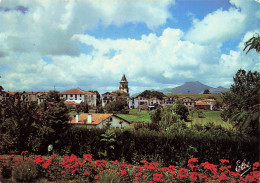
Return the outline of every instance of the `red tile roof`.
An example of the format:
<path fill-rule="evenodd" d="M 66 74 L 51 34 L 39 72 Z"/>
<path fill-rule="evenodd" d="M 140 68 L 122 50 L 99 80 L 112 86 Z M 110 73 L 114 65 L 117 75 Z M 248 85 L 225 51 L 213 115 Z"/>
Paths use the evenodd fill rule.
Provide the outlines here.
<path fill-rule="evenodd" d="M 60 93 L 60 95 L 67 94 L 87 94 L 94 95 L 94 93 L 87 91 L 86 91 L 79 89 L 70 89 L 72 90 L 65 91 Z"/>
<path fill-rule="evenodd" d="M 71 121 L 68 123 L 75 124 L 80 124 L 82 123 L 83 125 L 84 121 L 85 120 L 86 120 L 86 124 L 96 125 L 100 123 L 109 117 L 113 115 L 114 114 L 91 114 L 92 116 L 92 122 L 90 123 L 88 123 L 88 114 L 80 114 L 79 117 L 79 122 L 76 122 L 76 118 L 75 118 Z"/>
<path fill-rule="evenodd" d="M 197 101 L 195 105 L 201 105 L 199 106 L 203 105 L 207 105 L 208 106 L 209 105 L 210 107 L 210 104 L 208 104 L 202 101 Z"/>
<path fill-rule="evenodd" d="M 64 104 L 67 105 L 79 105 L 81 104 L 74 101 L 65 101 Z"/>
<path fill-rule="evenodd" d="M 210 102 L 215 102 L 217 100 L 211 99 L 205 99 L 201 101 Z"/>

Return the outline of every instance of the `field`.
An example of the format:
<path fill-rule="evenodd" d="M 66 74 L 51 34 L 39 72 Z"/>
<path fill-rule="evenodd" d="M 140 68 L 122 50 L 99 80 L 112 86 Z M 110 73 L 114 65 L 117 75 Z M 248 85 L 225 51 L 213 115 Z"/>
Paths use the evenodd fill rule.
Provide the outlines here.
<path fill-rule="evenodd" d="M 221 115 L 221 111 L 203 111 L 204 118 L 199 118 L 197 113 L 194 114 L 193 119 L 193 125 L 196 124 L 204 125 L 205 124 L 208 122 L 212 122 L 216 125 L 220 125 L 225 128 L 227 129 L 231 129 L 232 128 L 232 124 L 229 122 L 224 122 L 221 118 L 220 113 Z M 191 122 L 187 122 L 187 125 L 190 126 L 191 124 Z"/>
<path fill-rule="evenodd" d="M 176 96 L 180 98 L 183 97 L 187 97 L 191 98 L 195 100 L 200 99 L 205 99 L 209 98 L 214 97 L 217 101 L 222 103 L 223 101 L 222 96 L 221 98 L 222 94 L 169 94 L 166 96 Z"/>
<path fill-rule="evenodd" d="M 231 123 L 223 121 L 220 116 L 221 112 L 222 111 L 203 111 L 204 118 L 199 118 L 197 113 L 194 114 L 193 119 L 193 125 L 196 124 L 204 125 L 205 124 L 208 122 L 212 122 L 216 125 L 220 125 L 225 128 L 227 129 L 231 129 L 232 127 Z M 143 122 L 147 123 L 151 122 L 149 111 L 143 110 L 142 109 L 139 113 L 138 109 L 130 109 L 130 110 L 129 114 L 116 114 L 120 117 L 130 122 Z M 191 122 L 187 122 L 186 124 L 190 127 L 191 126 Z"/>
<path fill-rule="evenodd" d="M 150 115 L 149 116 L 149 111 L 143 110 L 142 109 L 139 113 L 138 109 L 130 109 L 130 110 L 129 114 L 116 114 L 120 117 L 130 122 L 143 122 L 147 123 L 151 122 Z"/>

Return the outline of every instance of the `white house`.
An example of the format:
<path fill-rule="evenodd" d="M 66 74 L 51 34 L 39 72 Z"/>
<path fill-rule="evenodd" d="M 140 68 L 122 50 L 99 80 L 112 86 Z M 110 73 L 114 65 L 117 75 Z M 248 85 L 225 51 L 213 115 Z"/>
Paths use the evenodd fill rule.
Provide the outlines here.
<path fill-rule="evenodd" d="M 79 89 L 72 89 L 67 91 L 59 93 L 60 97 L 66 101 L 74 101 L 78 103 L 80 102 L 78 101 L 85 102 L 90 106 L 96 106 L 97 95 L 96 94 L 92 92 L 86 91 Z"/>
<path fill-rule="evenodd" d="M 108 127 L 122 128 L 129 127 L 130 125 L 130 123 L 126 120 L 116 115 L 112 114 L 98 114 L 94 113 L 96 114 L 82 114 L 78 115 L 78 113 L 73 120 L 69 122 L 69 124 L 76 125 L 85 125 L 88 127 L 94 127 L 99 128 Z"/>

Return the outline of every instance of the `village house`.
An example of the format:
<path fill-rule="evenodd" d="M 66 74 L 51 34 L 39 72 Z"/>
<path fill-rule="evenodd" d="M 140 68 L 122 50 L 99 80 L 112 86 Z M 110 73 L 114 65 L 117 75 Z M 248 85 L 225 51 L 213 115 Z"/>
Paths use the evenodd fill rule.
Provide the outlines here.
<path fill-rule="evenodd" d="M 212 99 L 206 99 L 201 101 L 204 102 L 210 105 L 210 110 L 213 110 L 215 105 L 216 105 L 216 100 Z"/>
<path fill-rule="evenodd" d="M 65 100 L 66 101 L 74 101 L 76 103 L 80 104 L 81 102 L 86 103 L 90 106 L 95 107 L 96 107 L 97 100 L 97 96 L 96 94 L 92 92 L 86 91 L 76 88 L 77 89 L 73 89 L 59 93 L 61 99 Z"/>
<path fill-rule="evenodd" d="M 36 96 L 37 100 L 37 103 L 40 104 L 45 101 L 47 100 L 47 96 L 48 92 L 37 92 Z"/>
<path fill-rule="evenodd" d="M 195 104 L 195 108 L 199 110 L 202 110 L 200 109 L 205 110 L 210 110 L 210 104 L 206 103 L 202 101 L 197 101 Z"/>
<path fill-rule="evenodd" d="M 122 128 L 129 127 L 130 125 L 130 123 L 126 120 L 116 115 L 112 114 L 76 114 L 76 115 L 73 120 L 70 121 L 69 124 L 74 125 L 85 125 L 88 127 L 100 128 L 107 127 Z"/>
<path fill-rule="evenodd" d="M 195 100 L 192 99 L 188 97 L 184 97 L 179 99 L 181 101 L 182 101 L 185 106 L 189 109 L 196 107 L 195 106 Z"/>
<path fill-rule="evenodd" d="M 172 106 L 176 100 L 176 98 L 172 97 L 163 97 L 162 102 L 161 101 L 162 106 Z"/>

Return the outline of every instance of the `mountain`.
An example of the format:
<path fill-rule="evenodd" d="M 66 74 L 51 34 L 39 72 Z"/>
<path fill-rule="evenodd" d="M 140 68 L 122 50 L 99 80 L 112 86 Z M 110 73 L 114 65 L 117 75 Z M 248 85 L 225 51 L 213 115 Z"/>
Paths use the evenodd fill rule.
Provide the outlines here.
<path fill-rule="evenodd" d="M 216 88 L 208 86 L 208 85 L 203 84 L 198 81 L 194 81 L 196 82 L 187 82 L 180 86 L 173 88 L 167 88 L 160 90 L 153 90 L 153 89 L 150 91 L 159 91 L 165 94 L 199 94 L 203 93 L 205 89 L 209 89 L 209 90 L 211 94 L 219 93 L 230 90 L 226 88 L 220 86 Z M 136 94 L 132 94 L 131 97 L 135 97 L 139 95 L 141 93 L 134 93 Z"/>
<path fill-rule="evenodd" d="M 163 92 L 165 94 L 198 94 L 203 93 L 205 89 L 209 89 L 210 93 L 220 93 L 229 89 L 221 87 L 216 88 L 205 85 L 197 81 L 194 82 L 187 82 L 180 86 L 173 88 L 168 88 L 160 90 L 160 92 Z"/>

